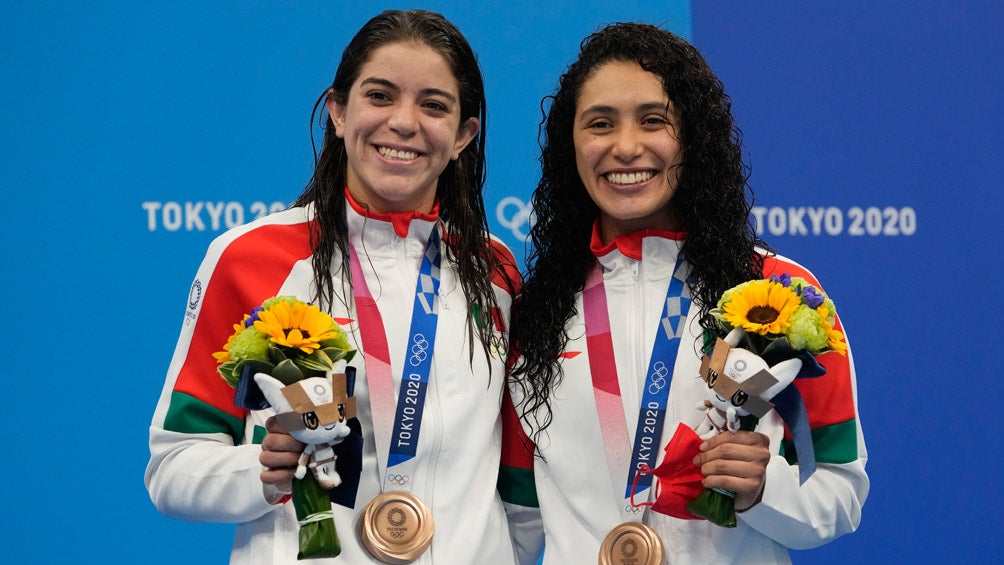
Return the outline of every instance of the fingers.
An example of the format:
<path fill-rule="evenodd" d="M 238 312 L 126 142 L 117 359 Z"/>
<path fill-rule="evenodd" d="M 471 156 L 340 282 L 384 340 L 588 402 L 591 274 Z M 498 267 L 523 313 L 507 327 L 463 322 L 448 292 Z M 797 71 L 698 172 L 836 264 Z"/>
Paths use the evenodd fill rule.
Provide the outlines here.
<path fill-rule="evenodd" d="M 305 445 L 282 431 L 274 417 L 270 417 L 266 421 L 265 426 L 267 432 L 261 443 L 262 451 L 258 459 L 264 468 L 260 476 L 263 483 L 277 486 L 281 489 L 291 483 L 300 455 L 303 451 Z"/>
<path fill-rule="evenodd" d="M 735 434 L 729 433 L 718 434 L 701 445 L 701 453 L 693 460 L 704 476 L 703 483 L 705 487 L 726 489 L 736 493 L 736 510 L 745 510 L 758 502 L 761 497 L 766 477 L 766 468 L 771 458 L 768 439 L 765 435 L 753 432 L 741 431 Z"/>

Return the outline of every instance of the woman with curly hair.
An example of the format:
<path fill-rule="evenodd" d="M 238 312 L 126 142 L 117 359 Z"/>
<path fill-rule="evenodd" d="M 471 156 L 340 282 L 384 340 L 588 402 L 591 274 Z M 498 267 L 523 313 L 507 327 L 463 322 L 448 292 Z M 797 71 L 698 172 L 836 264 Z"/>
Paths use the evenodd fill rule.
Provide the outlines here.
<path fill-rule="evenodd" d="M 231 556 L 234 563 L 304 563 L 338 554 L 340 563 L 512 563 L 514 559 L 504 511 L 492 481 L 498 472 L 507 318 L 518 276 L 510 253 L 488 235 L 482 193 L 485 180 L 485 92 L 477 57 L 462 33 L 438 13 L 414 10 L 383 12 L 367 22 L 346 46 L 332 84 L 317 101 L 327 110 L 323 146 L 311 181 L 293 207 L 224 233 L 213 242 L 196 276 L 183 329 L 150 430 L 150 458 L 145 481 L 155 505 L 166 515 L 184 520 L 238 523 Z M 247 409 L 218 374 L 213 358 L 244 313 L 273 295 L 293 296 L 317 304 L 342 324 L 355 355 L 355 416 L 339 412 L 352 433 L 333 448 L 339 483 L 329 490 L 330 510 L 299 516 L 293 480 L 304 445 L 288 432 L 276 409 Z M 334 523 L 340 547 L 302 556 L 305 527 L 325 519 Z M 318 427 L 312 412 L 302 415 L 304 427 Z"/>
<path fill-rule="evenodd" d="M 704 344 L 721 334 L 719 324 L 711 314 L 723 292 L 741 282 L 787 273 L 816 281 L 803 267 L 772 253 L 757 236 L 750 218 L 751 200 L 741 142 L 723 86 L 694 47 L 671 33 L 647 24 L 612 24 L 584 39 L 577 59 L 562 76 L 543 123 L 542 176 L 532 199 L 536 215 L 527 279 L 513 309 L 511 393 L 500 489 L 514 518 L 528 525 L 518 544 L 529 558 L 544 541 L 544 563 L 616 563 L 623 558 L 681 563 L 788 562 L 787 548 L 810 548 L 856 529 L 868 487 L 865 447 L 856 420 L 854 373 L 850 356 L 821 355 L 827 374 L 802 390 L 814 432 L 816 472 L 802 485 L 792 450 L 781 456 L 786 428 L 775 412 L 763 417 L 757 430 L 722 433 L 704 442 L 694 461 L 705 486 L 734 492 L 738 527 L 725 528 L 692 516 L 670 516 L 646 507 L 659 496 L 636 469 L 656 466 L 677 425 L 698 426 L 708 387 L 698 376 Z M 543 519 L 543 537 L 533 537 L 531 524 Z"/>

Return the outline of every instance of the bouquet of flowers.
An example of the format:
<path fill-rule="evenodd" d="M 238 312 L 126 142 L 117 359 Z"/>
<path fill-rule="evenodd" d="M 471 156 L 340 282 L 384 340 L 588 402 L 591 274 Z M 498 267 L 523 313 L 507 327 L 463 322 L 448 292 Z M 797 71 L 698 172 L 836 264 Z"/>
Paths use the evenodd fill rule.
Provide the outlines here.
<path fill-rule="evenodd" d="M 772 275 L 770 279 L 747 281 L 725 292 L 711 313 L 719 322 L 726 332 L 740 326 L 746 331 L 746 344 L 751 351 L 759 355 L 786 351 L 793 355 L 807 354 L 813 356 L 829 351 L 845 354 L 847 347 L 842 333 L 834 328 L 836 310 L 833 302 L 824 294 L 802 278 L 783 274 Z"/>
<path fill-rule="evenodd" d="M 836 311 L 833 302 L 819 290 L 804 279 L 784 274 L 766 279 L 745 282 L 725 292 L 711 313 L 736 342 L 729 345 L 739 345 L 753 355 L 744 352 L 761 365 L 789 372 L 779 385 L 777 381 L 761 385 L 760 397 L 755 400 L 760 403 L 761 415 L 774 406 L 768 402 L 797 376 L 820 376 L 826 370 L 815 361 L 815 356 L 830 351 L 846 354 L 847 347 L 842 332 L 834 328 Z M 736 523 L 733 492 L 706 488 L 697 498 L 686 504 L 686 509 L 694 515 L 726 527 L 734 527 Z M 739 411 L 738 429 L 753 431 L 759 420 L 752 408 Z M 709 342 L 702 372 L 703 378 L 713 353 Z M 782 362 L 797 358 L 802 362 L 791 365 L 781 369 Z M 752 396 L 740 388 L 735 394 Z M 709 402 L 705 403 L 709 411 L 716 409 Z M 709 390 L 713 383 L 708 380 Z M 718 375 L 711 371 L 712 378 Z"/>
<path fill-rule="evenodd" d="M 233 326 L 234 331 L 220 352 L 214 353 L 221 377 L 236 390 L 234 403 L 247 409 L 259 409 L 269 406 L 261 391 L 255 386 L 254 374 L 264 373 L 288 385 L 313 377 L 327 377 L 338 360 L 350 361 L 355 354 L 340 326 L 316 305 L 310 305 L 290 296 L 277 296 L 266 300 Z M 331 512 L 331 501 L 327 490 L 321 487 L 313 475 L 308 473 L 301 479 L 294 479 L 292 499 L 300 527 L 299 534 L 300 546 L 299 559 L 340 555 L 340 546 Z"/>

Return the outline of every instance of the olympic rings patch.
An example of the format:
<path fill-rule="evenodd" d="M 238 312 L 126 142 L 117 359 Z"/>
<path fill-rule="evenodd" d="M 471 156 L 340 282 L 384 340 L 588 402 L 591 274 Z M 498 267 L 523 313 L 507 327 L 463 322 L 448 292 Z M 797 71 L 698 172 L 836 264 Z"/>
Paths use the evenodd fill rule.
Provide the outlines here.
<path fill-rule="evenodd" d="M 387 475 L 387 482 L 396 485 L 400 485 L 402 486 L 410 482 L 410 476 L 406 475 L 394 474 L 392 473 Z"/>
<path fill-rule="evenodd" d="M 409 364 L 413 367 L 417 366 L 426 361 L 428 357 L 428 351 L 429 343 L 423 334 L 416 334 L 413 338 L 413 342 L 411 348 L 411 354 L 409 358 Z"/>
<path fill-rule="evenodd" d="M 649 376 L 650 383 L 649 386 L 649 393 L 653 394 L 657 393 L 665 387 L 667 383 L 666 379 L 669 375 L 669 370 L 663 361 L 657 361 L 653 367 L 653 371 Z"/>

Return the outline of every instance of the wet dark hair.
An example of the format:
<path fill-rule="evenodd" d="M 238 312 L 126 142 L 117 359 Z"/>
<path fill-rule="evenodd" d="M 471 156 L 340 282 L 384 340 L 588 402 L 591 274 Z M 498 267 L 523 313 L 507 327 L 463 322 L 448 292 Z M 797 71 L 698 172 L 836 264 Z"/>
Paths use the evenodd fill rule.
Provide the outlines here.
<path fill-rule="evenodd" d="M 763 259 L 754 251 L 754 246 L 767 247 L 756 235 L 750 216 L 753 198 L 747 182 L 748 168 L 743 160 L 741 134 L 731 115 L 731 102 L 720 81 L 697 50 L 680 37 L 655 26 L 638 23 L 616 23 L 603 28 L 584 39 L 577 59 L 560 78 L 542 124 L 541 157 L 542 175 L 532 199 L 536 220 L 530 232 L 532 243 L 527 278 L 513 310 L 510 339 L 517 354 L 510 375 L 523 389 L 522 417 L 535 429 L 532 440 L 551 423 L 550 393 L 561 380 L 559 355 L 567 345 L 566 323 L 576 313 L 575 300 L 596 260 L 590 249 L 591 230 L 600 210 L 589 196 L 577 172 L 573 130 L 577 99 L 584 84 L 600 66 L 610 62 L 633 62 L 658 77 L 681 119 L 679 130 L 684 157 L 676 191 L 670 203 L 681 230 L 688 233 L 681 250 L 692 270 L 691 290 L 698 307 L 701 325 L 708 333 L 720 330 L 709 312 L 723 292 L 738 283 L 760 277 Z"/>
<path fill-rule="evenodd" d="M 480 120 L 479 134 L 441 174 L 437 186 L 441 217 L 446 227 L 444 256 L 456 266 L 463 291 L 474 308 L 486 312 L 497 305 L 490 275 L 497 266 L 497 260 L 491 251 L 482 192 L 486 177 L 485 153 L 486 127 L 486 104 L 483 79 L 476 54 L 460 31 L 440 14 L 422 10 L 388 10 L 370 19 L 355 35 L 344 50 L 332 84 L 318 100 L 310 120 L 328 97 L 343 106 L 348 102 L 350 89 L 358 78 L 362 68 L 376 49 L 392 43 L 415 42 L 431 47 L 445 59 L 458 83 L 461 127 L 472 117 Z M 321 110 L 321 119 L 324 135 L 320 155 L 316 156 L 313 176 L 293 206 L 313 205 L 317 209 L 311 232 L 312 261 L 316 299 L 322 306 L 334 303 L 335 295 L 331 273 L 337 251 L 340 263 L 335 270 L 343 273 L 342 284 L 351 284 L 348 256 L 348 235 L 344 189 L 346 185 L 347 158 L 344 140 L 340 139 L 329 125 L 326 112 Z M 490 335 L 477 332 L 473 321 L 469 321 L 469 337 L 473 345 L 474 333 L 479 333 L 483 348 L 488 354 Z"/>

